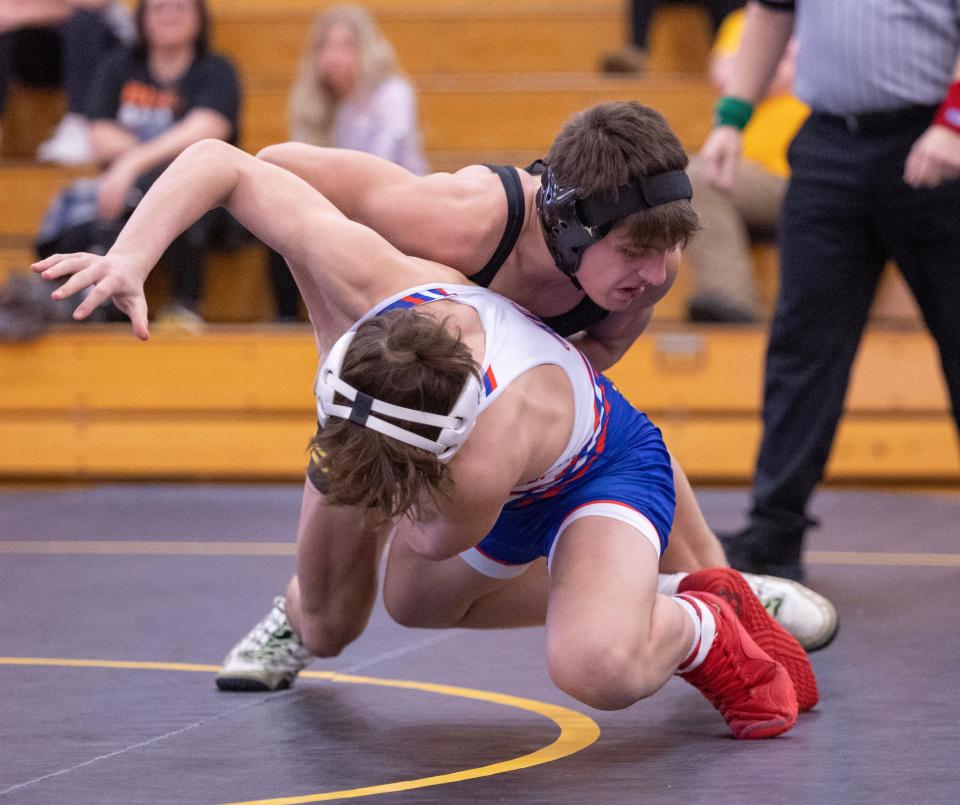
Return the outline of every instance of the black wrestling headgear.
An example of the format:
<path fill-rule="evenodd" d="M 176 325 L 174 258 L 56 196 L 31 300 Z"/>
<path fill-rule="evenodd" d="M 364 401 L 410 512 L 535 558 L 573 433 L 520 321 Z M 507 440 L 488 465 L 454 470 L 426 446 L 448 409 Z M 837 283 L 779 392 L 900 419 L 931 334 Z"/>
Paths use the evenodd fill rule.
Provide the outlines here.
<path fill-rule="evenodd" d="M 618 188 L 611 199 L 583 198 L 577 188 L 569 188 L 561 186 L 549 165 L 539 160 L 532 168 L 535 173 L 538 167 L 542 169 L 541 186 L 536 195 L 536 204 L 547 246 L 558 268 L 567 275 L 579 290 L 580 286 L 575 276 L 586 248 L 604 237 L 618 223 L 638 211 L 677 200 L 692 198 L 692 188 L 689 178 L 682 169 L 637 178 Z"/>

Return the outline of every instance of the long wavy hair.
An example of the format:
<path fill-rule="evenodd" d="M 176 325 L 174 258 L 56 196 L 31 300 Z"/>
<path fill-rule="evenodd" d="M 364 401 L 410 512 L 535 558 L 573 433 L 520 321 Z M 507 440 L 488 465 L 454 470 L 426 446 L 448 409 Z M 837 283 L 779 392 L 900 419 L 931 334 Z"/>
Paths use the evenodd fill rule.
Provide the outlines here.
<path fill-rule="evenodd" d="M 360 61 L 356 90 L 362 92 L 377 86 L 390 76 L 398 72 L 394 50 L 369 12 L 355 5 L 339 5 L 328 8 L 316 17 L 306 48 L 301 57 L 298 76 L 291 90 L 289 105 L 289 123 L 291 136 L 294 140 L 320 146 L 332 146 L 332 130 L 339 101 L 317 76 L 316 57 L 324 45 L 331 29 L 337 25 L 344 25 L 351 30 L 359 46 Z"/>
<path fill-rule="evenodd" d="M 480 368 L 466 344 L 441 321 L 414 309 L 402 309 L 371 318 L 359 327 L 342 363 L 341 376 L 344 381 L 379 400 L 404 407 L 439 414 L 449 414 L 470 374 L 480 379 Z M 408 513 L 415 517 L 420 504 L 451 489 L 450 465 L 440 462 L 434 454 L 345 419 L 330 417 L 310 443 L 324 482 L 324 493 L 330 504 L 356 506 L 377 512 L 385 519 Z M 427 438 L 436 439 L 440 429 L 431 426 L 399 421 L 381 414 L 376 415 Z M 335 396 L 337 403 L 350 404 L 340 395 Z"/>

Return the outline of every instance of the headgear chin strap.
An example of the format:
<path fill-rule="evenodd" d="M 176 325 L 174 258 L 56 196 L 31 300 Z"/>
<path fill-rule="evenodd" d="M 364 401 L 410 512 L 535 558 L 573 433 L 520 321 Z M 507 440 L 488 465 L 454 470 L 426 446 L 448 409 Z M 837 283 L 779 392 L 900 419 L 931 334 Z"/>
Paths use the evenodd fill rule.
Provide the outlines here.
<path fill-rule="evenodd" d="M 618 188 L 611 199 L 581 198 L 579 189 L 565 187 L 560 184 L 550 166 L 540 161 L 533 166 L 542 165 L 541 186 L 536 195 L 536 204 L 547 246 L 558 268 L 567 275 L 577 288 L 581 287 L 575 276 L 586 248 L 606 236 L 616 223 L 639 211 L 677 200 L 692 198 L 692 186 L 685 172 L 677 170 L 637 178 Z"/>
<path fill-rule="evenodd" d="M 355 389 L 340 378 L 344 358 L 355 335 L 355 331 L 349 331 L 338 339 L 329 352 L 318 371 L 315 387 L 319 424 L 323 426 L 330 415 L 343 418 L 402 442 L 434 453 L 440 462 L 448 462 L 464 443 L 474 427 L 482 398 L 482 390 L 478 380 L 473 373 L 469 374 L 460 395 L 448 415 L 435 414 L 398 406 L 381 401 Z M 381 414 L 409 422 L 437 427 L 441 429 L 436 439 L 432 440 L 381 419 L 373 414 Z M 334 403 L 336 392 L 349 399 L 352 405 Z"/>

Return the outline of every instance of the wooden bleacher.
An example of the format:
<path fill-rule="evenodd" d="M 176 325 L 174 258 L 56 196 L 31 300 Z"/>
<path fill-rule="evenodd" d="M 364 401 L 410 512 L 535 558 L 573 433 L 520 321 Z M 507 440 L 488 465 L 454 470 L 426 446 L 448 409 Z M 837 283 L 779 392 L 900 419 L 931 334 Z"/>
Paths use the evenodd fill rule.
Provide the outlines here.
<path fill-rule="evenodd" d="M 0 446 L 0 477 L 299 479 L 304 468 L 305 446 L 316 420 L 311 385 L 316 366 L 315 348 L 308 327 L 215 327 L 202 336 L 158 331 L 146 345 L 135 340 L 125 325 L 68 327 L 31 344 L 0 345 Z M 670 447 L 692 477 L 701 480 L 747 481 L 750 477 L 759 431 L 760 378 L 765 335 L 759 328 L 723 329 L 654 326 L 611 373 L 618 386 L 659 424 Z M 950 482 L 960 481 L 960 459 L 933 346 L 924 332 L 874 329 L 865 339 L 828 475 L 829 479 Z"/>
<path fill-rule="evenodd" d="M 310 389 L 317 358 L 307 326 L 212 325 L 201 335 L 156 330 L 150 343 L 140 345 L 125 326 L 63 326 L 33 344 L 0 344 L 0 478 L 141 478 L 300 479 L 315 415 Z M 667 6 L 659 14 L 652 35 L 650 70 L 641 78 L 611 78 L 593 72 L 602 52 L 620 47 L 625 37 L 624 3 L 613 0 L 369 0 L 417 88 L 428 155 L 434 169 L 449 170 L 475 162 L 525 163 L 541 155 L 568 114 L 602 100 L 633 97 L 662 110 L 688 148 L 695 151 L 707 134 L 714 94 L 703 75 L 710 34 L 701 7 Z M 695 480 L 749 481 L 758 439 L 764 328 L 693 328 L 682 323 L 690 278 L 682 271 L 676 287 L 658 307 L 653 328 L 611 373 L 620 387 L 661 426 L 672 450 Z M 827 477 L 840 480 L 957 482 L 960 478 L 958 449 L 934 350 L 896 280 L 888 280 L 873 314 L 887 326 L 874 326 L 865 340 Z M 324 4 L 313 0 L 213 0 L 216 47 L 230 54 L 242 72 L 246 91 L 243 146 L 251 151 L 285 138 L 287 92 L 314 13 Z M 38 166 L 26 159 L 46 131 L 25 130 L 26 123 L 55 123 L 62 98 L 14 93 L 13 106 L 21 111 L 4 120 L 4 160 L 0 165 L 0 271 L 26 268 L 33 238 L 47 202 L 62 185 L 83 171 Z M 267 322 L 272 314 L 261 254 L 256 248 L 214 257 L 208 267 L 204 314 L 210 322 Z M 767 246 L 756 249 L 758 276 L 768 310 L 776 290 L 776 250 Z M 164 293 L 156 281 L 148 290 L 154 300 Z"/>
<path fill-rule="evenodd" d="M 427 152 L 434 167 L 455 168 L 472 163 L 477 155 L 491 155 L 519 163 L 544 155 L 557 132 L 570 115 L 595 103 L 626 98 L 637 99 L 660 110 L 689 150 L 697 150 L 706 138 L 711 125 L 710 110 L 717 94 L 700 76 L 656 74 L 636 79 L 599 78 L 596 74 L 562 74 L 481 75 L 427 75 L 417 78 L 420 117 Z M 249 91 L 243 117 L 244 147 L 251 151 L 286 138 L 286 89 Z"/>

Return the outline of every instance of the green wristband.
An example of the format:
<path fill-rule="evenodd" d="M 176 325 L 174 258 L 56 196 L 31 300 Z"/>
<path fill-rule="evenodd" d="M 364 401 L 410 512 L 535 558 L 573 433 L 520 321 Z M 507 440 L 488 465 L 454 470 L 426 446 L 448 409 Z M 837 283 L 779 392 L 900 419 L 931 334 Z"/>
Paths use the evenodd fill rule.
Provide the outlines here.
<path fill-rule="evenodd" d="M 754 109 L 754 103 L 730 96 L 723 96 L 716 102 L 714 121 L 715 125 L 719 126 L 723 125 L 732 126 L 740 130 L 744 129 L 751 117 Z"/>

